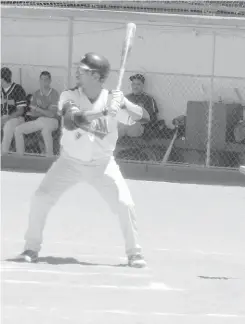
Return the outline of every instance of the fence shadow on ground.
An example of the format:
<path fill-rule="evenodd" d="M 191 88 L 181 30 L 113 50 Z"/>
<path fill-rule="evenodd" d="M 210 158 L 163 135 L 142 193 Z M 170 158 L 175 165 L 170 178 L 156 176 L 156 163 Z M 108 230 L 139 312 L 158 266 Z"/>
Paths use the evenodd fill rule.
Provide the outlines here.
<path fill-rule="evenodd" d="M 224 168 L 206 168 L 202 166 L 170 164 L 165 166 L 159 165 L 150 165 L 142 163 L 124 162 L 118 161 L 122 172 L 125 178 L 132 180 L 165 182 L 184 183 L 188 183 L 208 185 L 214 185 L 237 186 L 245 187 L 245 176 L 237 170 Z M 57 158 L 51 158 L 32 156 L 23 156 L 23 157 L 12 154 L 12 155 L 1 156 L 1 170 L 4 171 L 30 173 L 45 173 L 56 159 Z"/>

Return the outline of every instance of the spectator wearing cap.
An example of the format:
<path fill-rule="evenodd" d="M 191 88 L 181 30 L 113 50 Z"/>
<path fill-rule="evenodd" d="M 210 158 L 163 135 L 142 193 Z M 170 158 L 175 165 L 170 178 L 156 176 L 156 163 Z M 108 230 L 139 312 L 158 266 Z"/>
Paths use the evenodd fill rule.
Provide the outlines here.
<path fill-rule="evenodd" d="M 157 120 L 158 109 L 155 101 L 153 97 L 148 94 L 144 92 L 144 88 L 145 78 L 142 74 L 135 74 L 129 78 L 131 82 L 132 91 L 133 92 L 125 96 L 128 100 L 146 109 L 150 116 L 150 120 L 149 124 L 143 125 L 138 122 L 130 126 L 119 124 L 119 138 L 125 136 L 134 137 L 138 137 L 142 136 L 144 132 L 144 128 L 154 124 Z"/>
<path fill-rule="evenodd" d="M 40 89 L 35 92 L 32 97 L 30 105 L 30 110 L 27 114 L 28 121 L 26 123 L 19 126 L 15 129 L 15 133 L 16 149 L 17 153 L 23 155 L 25 150 L 24 139 L 24 135 L 29 134 L 40 131 L 43 137 L 44 142 L 47 156 L 53 156 L 53 141 L 52 132 L 56 130 L 59 126 L 57 110 L 58 110 L 58 106 L 59 94 L 56 90 L 51 87 L 51 74 L 47 71 L 43 71 L 40 75 L 39 82 L 40 80 Z"/>
<path fill-rule="evenodd" d="M 4 66 L 1 70 L 1 131 L 3 132 L 2 141 L 2 153 L 8 153 L 10 148 L 10 147 L 16 127 L 24 122 L 24 112 L 26 105 L 26 94 L 24 90 L 21 85 L 12 82 L 12 73 L 10 69 Z"/>

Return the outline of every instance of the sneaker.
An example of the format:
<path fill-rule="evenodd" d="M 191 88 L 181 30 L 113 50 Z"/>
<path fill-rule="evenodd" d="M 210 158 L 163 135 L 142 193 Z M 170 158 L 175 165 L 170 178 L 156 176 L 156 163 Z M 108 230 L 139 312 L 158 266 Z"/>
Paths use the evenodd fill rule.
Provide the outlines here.
<path fill-rule="evenodd" d="M 132 255 L 128 257 L 128 266 L 131 267 L 138 268 L 142 268 L 146 267 L 146 261 L 145 261 L 143 256 L 140 254 L 134 254 L 136 255 Z"/>
<path fill-rule="evenodd" d="M 24 261 L 30 263 L 34 263 L 38 261 L 38 252 L 37 252 L 30 250 L 25 250 L 24 252 L 19 255 L 16 259 L 16 260 L 20 261 Z"/>

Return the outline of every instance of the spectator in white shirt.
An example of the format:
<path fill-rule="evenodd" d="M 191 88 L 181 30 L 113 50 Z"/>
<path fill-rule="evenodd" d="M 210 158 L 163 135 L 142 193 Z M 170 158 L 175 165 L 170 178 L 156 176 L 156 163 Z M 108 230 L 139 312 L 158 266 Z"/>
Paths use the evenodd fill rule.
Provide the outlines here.
<path fill-rule="evenodd" d="M 40 76 L 40 89 L 35 92 L 32 99 L 30 106 L 30 112 L 27 113 L 28 117 L 32 119 L 32 120 L 25 123 L 16 128 L 15 133 L 16 149 L 17 153 L 23 155 L 25 150 L 24 139 L 24 134 L 30 134 L 35 132 L 40 131 L 43 137 L 44 142 L 47 156 L 53 156 L 53 141 L 52 132 L 56 130 L 59 127 L 57 111 L 59 97 L 59 93 L 51 87 L 51 74 L 47 71 L 43 71 Z"/>

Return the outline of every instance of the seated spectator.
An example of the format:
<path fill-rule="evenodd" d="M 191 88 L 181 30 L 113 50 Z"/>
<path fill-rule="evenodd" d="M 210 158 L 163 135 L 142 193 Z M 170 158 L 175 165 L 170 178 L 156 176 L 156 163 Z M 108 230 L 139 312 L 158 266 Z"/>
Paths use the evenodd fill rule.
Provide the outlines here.
<path fill-rule="evenodd" d="M 30 111 L 26 113 L 27 122 L 17 127 L 15 131 L 16 152 L 23 155 L 25 150 L 24 135 L 29 134 L 40 131 L 43 137 L 44 142 L 47 156 L 53 156 L 53 143 L 52 132 L 56 130 L 59 125 L 58 120 L 57 109 L 59 97 L 58 93 L 55 89 L 51 88 L 51 74 L 47 71 L 43 71 L 40 76 L 40 90 L 37 90 L 33 95 L 30 106 Z"/>
<path fill-rule="evenodd" d="M 234 132 L 234 137 L 236 142 L 239 143 L 245 144 L 245 107 L 243 107 L 243 114 L 244 118 L 239 121 L 237 125 L 235 125 Z"/>
<path fill-rule="evenodd" d="M 26 106 L 26 94 L 24 90 L 21 85 L 12 82 L 12 73 L 10 69 L 4 66 L 1 70 L 1 131 L 3 131 L 2 142 L 2 153 L 8 153 L 10 148 L 14 133 L 16 127 L 24 122 L 24 110 Z"/>
<path fill-rule="evenodd" d="M 131 85 L 132 89 L 132 93 L 125 96 L 128 100 L 146 109 L 150 116 L 150 121 L 147 125 L 142 125 L 139 121 L 130 126 L 119 124 L 118 131 L 119 138 L 124 136 L 135 137 L 139 137 L 143 135 L 145 128 L 153 126 L 157 119 L 158 109 L 155 101 L 152 96 L 144 92 L 144 86 L 145 80 L 144 76 L 140 74 L 137 74 L 130 77 Z"/>
<path fill-rule="evenodd" d="M 235 127 L 234 132 L 235 141 L 238 143 L 245 143 L 245 121 L 241 120 Z"/>

